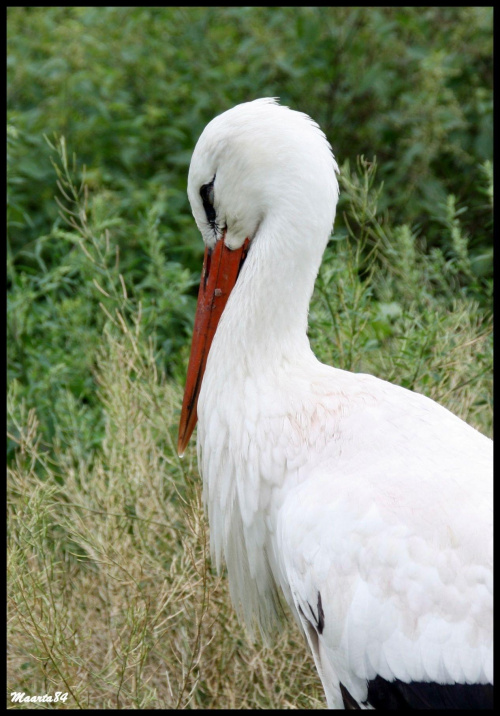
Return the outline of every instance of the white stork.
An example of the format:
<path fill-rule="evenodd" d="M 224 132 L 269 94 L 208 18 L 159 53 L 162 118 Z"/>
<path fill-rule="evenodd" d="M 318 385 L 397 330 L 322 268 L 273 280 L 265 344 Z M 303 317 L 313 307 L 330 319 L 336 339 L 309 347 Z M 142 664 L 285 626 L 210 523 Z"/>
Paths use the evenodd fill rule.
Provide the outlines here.
<path fill-rule="evenodd" d="M 255 621 L 267 634 L 280 608 L 280 591 L 303 628 L 331 708 L 489 708 L 492 700 L 492 441 L 429 398 L 369 375 L 352 373 L 321 364 L 312 353 L 306 333 L 308 308 L 314 283 L 333 224 L 338 196 L 337 166 L 326 137 L 310 117 L 277 104 L 274 99 L 261 99 L 234 107 L 209 123 L 196 145 L 189 170 L 188 197 L 206 248 L 179 434 L 179 451 L 182 455 L 198 419 L 198 459 L 210 524 L 212 552 L 219 570 L 226 562 L 233 604 L 250 628 Z"/>

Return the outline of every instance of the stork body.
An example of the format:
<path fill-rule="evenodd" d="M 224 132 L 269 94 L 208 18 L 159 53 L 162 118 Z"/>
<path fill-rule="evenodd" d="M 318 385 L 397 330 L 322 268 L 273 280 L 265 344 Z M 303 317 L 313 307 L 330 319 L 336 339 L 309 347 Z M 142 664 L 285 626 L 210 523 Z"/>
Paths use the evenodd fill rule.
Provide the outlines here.
<path fill-rule="evenodd" d="M 306 335 L 308 306 L 321 260 L 333 223 L 338 192 L 336 164 L 324 135 L 308 117 L 264 99 L 236 107 L 211 121 L 200 138 L 191 162 L 188 191 L 193 212 L 207 247 L 201 291 L 210 291 L 204 320 L 221 294 L 226 305 L 204 357 L 189 369 L 179 445 L 182 453 L 198 416 L 198 455 L 211 531 L 211 546 L 218 568 L 226 562 L 233 604 L 251 629 L 255 621 L 266 634 L 278 614 L 280 591 L 302 626 L 324 687 L 328 705 L 333 708 L 410 707 L 489 707 L 492 690 L 492 442 L 431 399 L 369 375 L 351 373 L 320 364 L 312 352 Z M 240 259 L 225 287 L 224 260 L 233 261 Z M 193 353 L 203 331 L 201 322 L 193 340 Z"/>

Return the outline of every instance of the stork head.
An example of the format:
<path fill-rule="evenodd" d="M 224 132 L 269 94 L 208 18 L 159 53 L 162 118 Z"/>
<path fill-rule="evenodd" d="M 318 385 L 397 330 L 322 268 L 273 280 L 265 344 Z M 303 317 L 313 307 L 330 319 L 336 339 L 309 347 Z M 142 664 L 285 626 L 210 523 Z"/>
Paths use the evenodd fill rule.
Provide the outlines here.
<path fill-rule="evenodd" d="M 325 136 L 316 123 L 304 114 L 279 105 L 274 98 L 265 98 L 238 105 L 218 116 L 208 124 L 198 140 L 192 157 L 188 179 L 188 195 L 194 217 L 206 244 L 212 248 L 224 233 L 224 244 L 231 249 L 239 248 L 247 238 L 251 241 L 261 223 L 268 215 L 294 217 L 300 222 L 306 218 L 318 225 L 310 227 L 314 234 L 329 235 L 333 223 L 338 193 L 336 176 L 337 166 Z"/>
<path fill-rule="evenodd" d="M 209 123 L 200 137 L 194 151 L 188 177 L 188 195 L 195 220 L 206 245 L 186 386 L 181 414 L 178 445 L 179 454 L 183 454 L 197 420 L 197 403 L 209 350 L 220 318 L 246 255 L 258 241 L 279 259 L 287 253 L 292 262 L 300 261 L 304 248 L 316 258 L 311 262 L 313 279 L 332 228 L 338 195 L 337 166 L 325 136 L 316 123 L 306 115 L 281 106 L 271 97 L 239 105 L 223 113 Z M 272 225 L 275 231 L 264 231 Z"/>

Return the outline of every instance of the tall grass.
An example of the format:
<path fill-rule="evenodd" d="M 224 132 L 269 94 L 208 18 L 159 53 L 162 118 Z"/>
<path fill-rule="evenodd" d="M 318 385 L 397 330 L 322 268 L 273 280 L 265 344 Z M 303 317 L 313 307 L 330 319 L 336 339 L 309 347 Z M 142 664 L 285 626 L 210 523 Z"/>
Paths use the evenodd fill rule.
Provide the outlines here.
<path fill-rule="evenodd" d="M 104 319 L 102 334 L 93 352 L 93 373 L 103 433 L 98 449 L 89 450 L 81 435 L 85 409 L 67 394 L 65 430 L 48 443 L 34 408 L 28 408 L 15 380 L 11 384 L 8 403 L 9 438 L 15 447 L 8 477 L 9 548 L 8 553 L 9 614 L 8 693 L 24 691 L 27 695 L 69 693 L 68 702 L 58 702 L 58 708 L 192 708 L 222 706 L 240 708 L 322 705 L 321 689 L 301 636 L 295 626 L 278 639 L 278 650 L 251 644 L 234 615 L 224 581 L 213 572 L 208 553 L 208 530 L 201 503 L 201 489 L 192 446 L 183 462 L 176 456 L 175 442 L 181 396 L 181 387 L 158 370 L 158 348 L 140 300 L 130 298 L 108 227 L 100 215 L 101 197 L 90 197 L 85 183 L 75 183 L 63 140 L 56 145 L 60 211 L 66 222 L 65 235 L 78 252 Z M 148 241 L 154 241 L 154 224 Z"/>
<path fill-rule="evenodd" d="M 233 614 L 225 579 L 216 576 L 209 558 L 209 538 L 193 447 L 182 462 L 175 453 L 175 436 L 181 397 L 180 385 L 159 368 L 157 335 L 138 294 L 129 291 L 102 198 L 76 179 L 63 142 L 58 143 L 59 204 L 66 222 L 63 232 L 88 282 L 81 288 L 99 308 L 102 329 L 90 351 L 101 437 L 94 449 L 81 437 L 86 408 L 67 393 L 65 429 L 49 440 L 39 421 L 37 406 L 28 402 L 13 380 L 8 396 L 9 434 L 14 448 L 8 475 L 8 637 L 8 692 L 23 691 L 30 695 L 63 691 L 70 695 L 58 708 L 324 708 L 322 690 L 302 636 L 291 618 L 272 646 L 251 643 Z M 370 372 L 433 397 L 488 435 L 491 431 L 491 318 L 464 287 L 470 269 L 468 243 L 452 198 L 443 206 L 443 233 L 447 235 L 449 252 L 427 251 L 423 240 L 408 225 L 395 226 L 377 209 L 383 188 L 376 183 L 376 163 L 360 159 L 356 167 L 343 166 L 341 212 L 348 230 L 335 235 L 327 250 L 311 307 L 310 338 L 321 359 L 349 370 Z M 144 245 L 155 246 L 156 224 L 149 220 Z M 485 193 L 492 177 L 485 172 Z"/>
<path fill-rule="evenodd" d="M 302 640 L 295 628 L 278 640 L 277 650 L 251 645 L 234 617 L 224 581 L 214 575 L 208 556 L 208 529 L 200 502 L 200 492 L 192 449 L 183 463 L 176 457 L 170 431 L 176 422 L 181 391 L 158 377 L 154 357 L 138 321 L 132 328 L 117 314 L 122 333 L 105 332 L 96 368 L 106 426 L 102 449 L 90 459 L 72 450 L 55 448 L 51 458 L 40 439 L 35 410 L 26 411 L 11 394 L 9 410 L 17 432 L 18 447 L 14 466 L 9 471 L 9 662 L 8 690 L 37 694 L 65 692 L 70 696 L 62 708 L 180 708 L 209 707 L 258 708 L 322 704 L 321 691 Z"/>

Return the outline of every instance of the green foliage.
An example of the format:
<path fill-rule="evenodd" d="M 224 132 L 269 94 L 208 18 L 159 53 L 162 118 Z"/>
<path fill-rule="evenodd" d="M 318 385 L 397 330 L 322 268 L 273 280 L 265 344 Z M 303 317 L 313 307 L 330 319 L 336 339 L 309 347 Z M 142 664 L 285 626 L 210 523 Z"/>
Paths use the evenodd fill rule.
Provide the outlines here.
<path fill-rule="evenodd" d="M 341 185 L 344 193 L 343 204 L 348 233 L 336 234 L 327 249 L 316 285 L 310 312 L 310 338 L 316 354 L 325 362 L 347 370 L 370 373 L 428 395 L 446 406 L 481 431 L 492 435 L 492 316 L 477 300 L 483 286 L 473 272 L 469 246 L 453 196 L 449 196 L 443 211 L 443 251 L 435 246 L 428 254 L 408 225 L 392 225 L 378 213 L 378 203 L 383 191 L 381 186 L 375 187 L 376 164 L 360 158 L 354 173 L 346 161 L 341 170 Z"/>
<path fill-rule="evenodd" d="M 433 287 L 443 287 L 442 266 L 457 271 L 451 290 L 466 291 L 488 310 L 491 293 L 492 117 L 492 8 L 13 8 L 8 9 L 8 185 L 9 379 L 37 410 L 46 440 L 80 432 L 82 450 L 97 446 L 102 438 L 102 420 L 95 402 L 94 354 L 108 316 L 98 307 L 101 301 L 108 312 L 140 300 L 144 318 L 156 341 L 159 366 L 178 380 L 182 374 L 203 247 L 189 212 L 185 189 L 190 153 L 207 120 L 230 106 L 260 96 L 281 96 L 283 102 L 312 114 L 326 132 L 340 161 L 355 163 L 357 155 L 378 156 L 378 176 L 385 190 L 377 196 L 379 214 L 386 213 L 432 259 L 426 270 L 434 272 Z M 50 144 L 43 137 L 62 136 L 84 167 L 85 196 L 76 197 L 63 182 L 82 183 L 77 169 L 56 183 Z M 84 212 L 86 226 L 67 226 L 53 197 L 57 192 L 68 211 Z M 388 260 L 396 260 L 400 247 L 390 230 L 380 234 Z M 337 237 L 348 232 L 342 196 L 336 226 Z M 75 425 L 66 406 L 73 400 L 81 416 Z M 125 276 L 128 298 L 120 298 Z"/>
<path fill-rule="evenodd" d="M 103 189 L 89 197 L 85 176 L 75 185 L 76 166 L 69 167 L 65 141 L 61 140 L 53 150 L 58 152 L 58 164 L 54 163 L 61 200 L 57 198 L 63 222 L 54 227 L 50 235 L 41 235 L 19 253 L 16 262 L 9 253 L 8 275 L 10 282 L 8 307 L 9 379 L 30 405 L 36 405 L 44 437 L 49 443 L 55 439 L 65 442 L 78 440 L 83 453 L 101 444 L 103 434 L 102 411 L 95 398 L 96 388 L 94 374 L 96 355 L 104 327 L 110 322 L 116 325 L 116 311 L 122 312 L 127 316 L 140 305 L 143 324 L 154 338 L 159 367 L 179 379 L 178 355 L 191 330 L 194 299 L 185 293 L 194 282 L 189 272 L 169 257 L 168 231 L 160 231 L 158 217 L 163 209 L 163 196 L 159 196 L 138 219 L 135 228 L 128 227 L 112 194 Z M 119 241 L 127 233 L 135 245 L 133 251 Z M 70 407 L 78 406 L 78 420 Z"/>
<path fill-rule="evenodd" d="M 9 121 L 17 135 L 17 146 L 11 149 L 10 219 L 18 228 L 11 238 L 16 251 L 30 237 L 48 232 L 56 216 L 53 205 L 53 175 L 43 146 L 42 133 L 63 135 L 84 164 L 91 168 L 91 181 L 114 192 L 127 220 L 133 219 L 163 192 L 165 203 L 158 219 L 174 231 L 170 239 L 182 261 L 194 268 L 201 247 L 190 221 L 185 192 L 186 174 L 192 148 L 204 125 L 216 114 L 238 103 L 262 96 L 280 96 L 283 102 L 314 116 L 326 132 L 340 160 L 377 155 L 385 188 L 384 205 L 399 223 L 420 224 L 430 245 L 440 245 L 440 231 L 433 218 L 450 193 L 468 207 L 465 229 L 473 238 L 473 247 L 489 246 L 484 203 L 478 190 L 479 164 L 492 159 L 492 8 L 125 8 L 31 8 L 9 8 L 8 61 Z"/>

